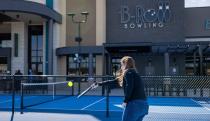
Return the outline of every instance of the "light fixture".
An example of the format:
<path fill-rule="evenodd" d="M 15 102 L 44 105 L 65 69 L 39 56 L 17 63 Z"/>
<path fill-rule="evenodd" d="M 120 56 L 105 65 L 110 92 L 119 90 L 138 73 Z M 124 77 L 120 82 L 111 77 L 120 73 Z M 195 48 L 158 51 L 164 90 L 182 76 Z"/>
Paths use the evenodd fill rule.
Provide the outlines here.
<path fill-rule="evenodd" d="M 80 43 L 82 42 L 81 31 L 81 25 L 82 23 L 86 23 L 87 21 L 87 16 L 90 14 L 86 11 L 79 13 L 83 16 L 84 16 L 86 17 L 82 20 L 75 20 L 74 17 L 76 14 L 74 13 L 68 13 L 67 15 L 71 17 L 72 19 L 72 21 L 73 23 L 78 25 L 78 34 L 75 38 L 75 42 L 79 43 L 78 44 L 78 51 L 77 56 L 74 56 L 78 59 L 75 59 L 78 65 L 78 74 L 80 77 L 81 69 L 81 62 L 80 51 L 81 47 L 80 49 Z M 79 78 L 78 87 L 78 93 L 79 95 L 81 90 L 80 88 L 81 84 L 80 81 L 81 81 Z"/>
<path fill-rule="evenodd" d="M 81 12 L 82 15 L 87 15 L 85 16 L 89 15 L 89 12 L 85 11 L 86 12 Z"/>
<path fill-rule="evenodd" d="M 76 15 L 75 13 L 69 13 L 66 15 L 71 16 L 72 16 L 72 17 Z"/>

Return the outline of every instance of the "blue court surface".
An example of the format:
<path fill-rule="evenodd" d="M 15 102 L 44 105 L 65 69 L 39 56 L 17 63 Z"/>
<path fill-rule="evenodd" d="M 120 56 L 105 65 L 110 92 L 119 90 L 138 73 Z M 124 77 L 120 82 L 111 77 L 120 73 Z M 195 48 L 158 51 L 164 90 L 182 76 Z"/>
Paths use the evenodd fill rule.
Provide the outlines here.
<path fill-rule="evenodd" d="M 201 99 L 197 98 L 175 98 L 169 97 L 171 98 L 163 97 L 149 97 L 148 100 L 150 106 L 149 113 L 145 118 L 146 121 L 153 120 L 178 121 L 176 120 L 183 121 L 210 121 L 210 98 Z M 70 96 L 65 98 L 61 98 L 53 101 L 49 101 L 35 105 L 31 105 L 29 104 L 34 104 L 38 101 L 44 100 L 48 96 L 31 96 L 29 97 L 25 97 L 24 101 L 24 105 L 30 105 L 30 106 L 24 109 L 24 113 L 27 112 L 42 112 L 47 113 L 76 114 L 80 114 L 79 119 L 83 115 L 89 114 L 94 115 L 100 115 L 100 120 L 108 120 L 109 118 L 106 118 L 106 97 L 100 96 L 83 96 L 79 99 L 74 96 Z M 109 102 L 110 118 L 114 117 L 118 117 L 114 120 L 120 120 L 122 113 L 123 109 L 121 105 L 123 98 L 118 96 L 110 96 L 109 98 L 110 104 Z M 0 96 L 0 111 L 10 111 L 12 103 L 11 96 L 7 96 L 3 95 L 5 96 Z M 21 100 L 20 96 L 15 96 L 15 110 L 20 112 L 20 100 Z"/>

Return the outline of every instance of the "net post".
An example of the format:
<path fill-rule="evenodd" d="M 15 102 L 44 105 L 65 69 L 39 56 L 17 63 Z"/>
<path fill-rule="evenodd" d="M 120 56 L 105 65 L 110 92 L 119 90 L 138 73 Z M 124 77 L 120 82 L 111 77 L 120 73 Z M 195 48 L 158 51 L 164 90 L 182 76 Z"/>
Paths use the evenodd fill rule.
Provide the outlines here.
<path fill-rule="evenodd" d="M 55 98 L 55 85 L 53 83 L 53 101 Z"/>
<path fill-rule="evenodd" d="M 12 79 L 12 114 L 14 114 L 15 108 L 15 88 L 14 84 L 15 82 L 15 78 L 13 74 Z"/>
<path fill-rule="evenodd" d="M 75 78 L 71 79 L 71 76 L 67 75 L 66 74 L 67 81 L 72 81 L 73 85 L 71 88 L 71 96 L 74 96 L 74 90 Z"/>
<path fill-rule="evenodd" d="M 24 110 L 23 104 L 23 100 L 24 88 L 23 84 L 21 84 L 21 103 L 20 101 L 21 105 L 20 103 L 21 108 L 20 106 L 21 110 L 20 108 L 20 113 L 23 114 L 23 108 Z"/>
<path fill-rule="evenodd" d="M 53 84 L 53 101 L 54 99 L 54 95 L 56 95 L 56 86 L 57 85 Z M 53 78 L 53 81 L 54 83 L 58 81 L 55 80 L 57 79 L 56 76 L 51 78 Z"/>
<path fill-rule="evenodd" d="M 80 94 L 81 88 L 81 80 L 80 75 L 79 73 L 78 84 L 78 96 Z M 80 74 L 80 69 L 79 72 Z"/>
<path fill-rule="evenodd" d="M 74 84 L 75 84 L 73 80 L 72 92 L 72 96 L 74 96 Z"/>
<path fill-rule="evenodd" d="M 106 86 L 102 85 L 102 96 L 104 96 L 105 92 L 105 87 Z M 102 77 L 102 83 L 104 80 L 104 78 L 106 79 L 106 77 L 104 77 Z"/>

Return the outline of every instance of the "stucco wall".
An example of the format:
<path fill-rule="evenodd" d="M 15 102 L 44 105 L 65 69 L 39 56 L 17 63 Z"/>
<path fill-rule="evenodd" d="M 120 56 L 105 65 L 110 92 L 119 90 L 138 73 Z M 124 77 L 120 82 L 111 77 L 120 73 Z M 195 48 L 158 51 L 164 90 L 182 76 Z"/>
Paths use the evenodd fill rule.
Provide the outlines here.
<path fill-rule="evenodd" d="M 72 12 L 73 12 L 77 14 L 75 17 L 76 20 L 80 20 L 83 19 L 80 13 L 86 11 L 90 12 L 89 13 L 88 19 L 87 23 L 81 24 L 81 36 L 83 40 L 81 44 L 82 45 L 95 45 L 96 43 L 96 7 L 96 0 L 67 0 L 66 9 L 67 13 Z M 69 17 L 67 17 L 67 29 L 66 33 L 67 37 L 67 46 L 72 46 L 77 45 L 77 44 L 74 39 L 76 38 L 74 37 L 78 35 L 78 26 L 77 24 L 73 24 L 71 18 Z"/>

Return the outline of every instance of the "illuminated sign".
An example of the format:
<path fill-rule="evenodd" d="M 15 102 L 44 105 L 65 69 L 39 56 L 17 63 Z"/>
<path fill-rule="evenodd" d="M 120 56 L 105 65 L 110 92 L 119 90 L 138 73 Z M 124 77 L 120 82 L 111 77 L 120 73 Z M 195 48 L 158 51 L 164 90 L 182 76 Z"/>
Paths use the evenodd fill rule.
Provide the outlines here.
<path fill-rule="evenodd" d="M 167 0 L 163 1 L 161 0 L 156 3 L 157 8 L 145 8 L 140 5 L 136 5 L 135 7 L 130 7 L 127 5 L 122 5 L 120 11 L 120 23 L 121 28 L 128 29 L 132 29 L 136 28 L 140 29 L 157 28 L 163 28 L 166 24 L 170 22 L 171 16 L 170 2 Z M 133 10 L 134 9 L 136 10 Z"/>
<path fill-rule="evenodd" d="M 119 43 L 142 42 L 183 42 L 185 39 L 184 19 L 185 11 L 184 4 L 184 0 L 106 0 L 106 37 L 107 43 Z"/>

